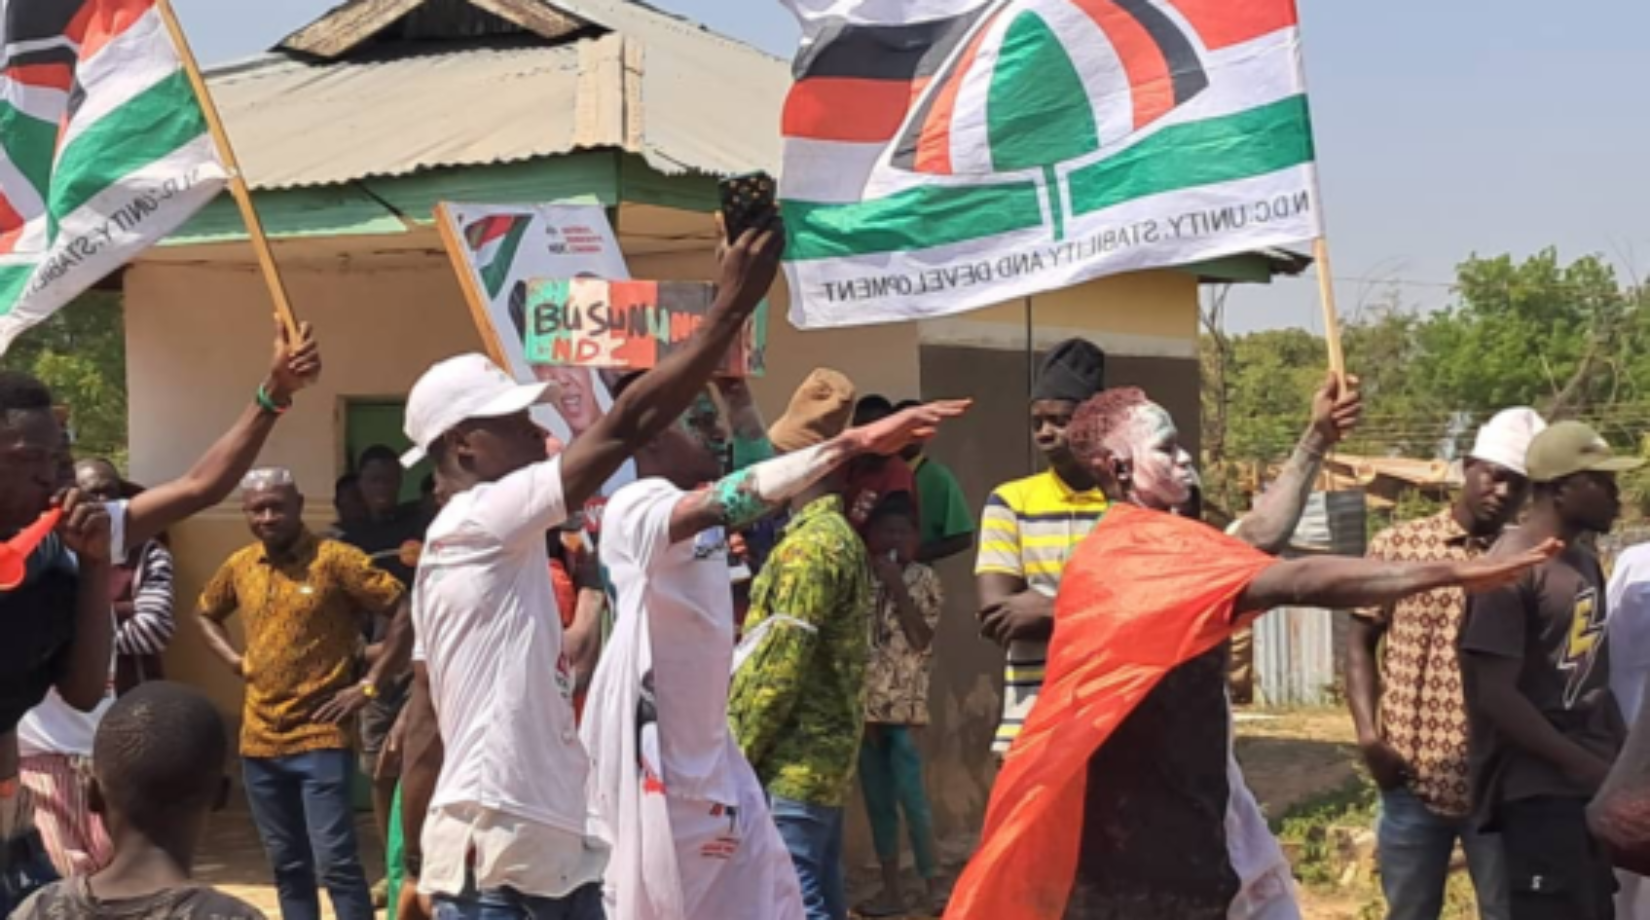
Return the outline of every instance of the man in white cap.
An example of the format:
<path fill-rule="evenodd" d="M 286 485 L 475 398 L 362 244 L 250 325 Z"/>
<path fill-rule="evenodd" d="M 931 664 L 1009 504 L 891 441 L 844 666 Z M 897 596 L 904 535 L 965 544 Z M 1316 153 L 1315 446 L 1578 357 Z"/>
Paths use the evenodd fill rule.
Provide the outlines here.
<path fill-rule="evenodd" d="M 1499 840 L 1477 831 L 1470 820 L 1471 803 L 1468 758 L 1468 718 L 1456 645 L 1466 610 L 1466 593 L 1457 588 L 1416 595 L 1387 607 L 1356 611 L 1348 654 L 1348 696 L 1363 755 L 1383 797 L 1377 837 L 1383 887 L 1392 920 L 1436 920 L 1442 908 L 1451 859 L 1458 839 L 1465 850 L 1483 919 L 1504 920 L 1509 916 L 1506 873 Z M 1519 512 L 1530 490 L 1524 457 L 1531 441 L 1547 425 L 1532 408 L 1513 408 L 1500 412 L 1481 428 L 1463 467 L 1465 482 L 1453 505 L 1436 515 L 1396 525 L 1375 536 L 1368 557 L 1406 563 L 1471 559 L 1487 551 Z"/>
<path fill-rule="evenodd" d="M 709 379 L 774 281 L 785 235 L 777 215 L 771 215 L 724 250 L 717 299 L 697 334 L 624 392 L 609 412 L 555 458 L 547 457 L 546 434 L 531 420 L 529 409 L 556 396 L 551 383 L 520 385 L 481 355 L 465 355 L 436 364 L 412 387 L 407 406 L 406 433 L 416 446 L 403 460 L 408 466 L 427 454 L 450 498 L 428 531 L 416 581 L 413 617 L 418 649 L 446 752 L 422 834 L 421 891 L 435 898 L 437 918 L 558 918 L 562 920 L 599 920 L 603 915 L 600 885 L 608 851 L 586 833 L 588 760 L 576 732 L 571 697 L 573 682 L 551 584 L 545 534 L 583 504 L 630 457 L 678 419 Z"/>

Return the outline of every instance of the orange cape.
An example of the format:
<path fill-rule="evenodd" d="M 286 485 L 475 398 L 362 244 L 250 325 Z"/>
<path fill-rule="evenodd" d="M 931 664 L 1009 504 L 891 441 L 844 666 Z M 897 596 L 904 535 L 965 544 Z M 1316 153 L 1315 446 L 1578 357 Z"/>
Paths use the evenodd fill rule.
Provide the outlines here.
<path fill-rule="evenodd" d="M 1068 562 L 1055 606 L 1056 627 L 1049 651 L 1045 683 L 1034 708 L 1008 755 L 992 791 L 981 845 L 959 881 L 944 917 L 950 920 L 1061 920 L 1073 886 L 1082 835 L 1088 760 L 1170 670 L 1222 644 L 1249 619 L 1234 617 L 1235 601 L 1256 576 L 1278 560 L 1199 522 L 1127 505 L 1114 505 Z"/>

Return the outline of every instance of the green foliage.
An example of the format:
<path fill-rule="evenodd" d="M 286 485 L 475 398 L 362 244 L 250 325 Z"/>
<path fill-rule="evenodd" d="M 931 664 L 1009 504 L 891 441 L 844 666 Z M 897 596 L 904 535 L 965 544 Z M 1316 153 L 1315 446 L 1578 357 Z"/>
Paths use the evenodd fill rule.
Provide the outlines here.
<path fill-rule="evenodd" d="M 1623 286 L 1609 264 L 1592 255 L 1562 265 L 1555 251 L 1546 250 L 1520 262 L 1506 256 L 1470 259 L 1459 266 L 1454 303 L 1427 315 L 1405 309 L 1395 294 L 1342 329 L 1348 369 L 1361 378 L 1366 403 L 1363 425 L 1341 449 L 1350 454 L 1453 459 L 1465 451 L 1477 426 L 1501 408 L 1531 404 L 1551 418 L 1578 418 L 1595 426 L 1618 447 L 1643 452 L 1643 433 L 1650 416 L 1650 291 L 1637 285 Z M 1321 338 L 1301 330 L 1271 330 L 1238 336 L 1206 333 L 1203 344 L 1205 383 L 1203 440 L 1217 498 L 1231 491 L 1220 470 L 1221 463 L 1269 464 L 1284 460 L 1305 424 L 1312 391 L 1322 380 L 1326 354 Z M 1624 479 L 1624 492 L 1639 505 L 1650 504 L 1650 473 Z M 1425 501 L 1404 502 L 1393 515 L 1401 520 L 1433 510 Z"/>
<path fill-rule="evenodd" d="M 124 469 L 127 452 L 127 405 L 123 310 L 119 295 L 92 291 L 24 334 L 0 360 L 0 367 L 33 373 L 50 387 L 57 403 L 70 408 L 76 456 L 108 456 Z"/>

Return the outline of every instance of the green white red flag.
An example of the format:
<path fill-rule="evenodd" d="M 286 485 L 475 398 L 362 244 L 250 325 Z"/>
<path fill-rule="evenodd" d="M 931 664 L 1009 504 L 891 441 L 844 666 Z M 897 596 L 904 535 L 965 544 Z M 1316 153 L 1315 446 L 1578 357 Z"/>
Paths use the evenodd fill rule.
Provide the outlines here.
<path fill-rule="evenodd" d="M 174 230 L 220 191 L 228 176 L 210 139 L 207 124 L 154 0 L 0 0 L 0 355 L 22 333 Z"/>
<path fill-rule="evenodd" d="M 780 191 L 791 241 L 786 255 L 794 322 L 801 327 L 842 326 L 939 316 L 985 306 L 1119 272 L 1190 263 L 1321 236 L 1321 218 L 1294 0 L 782 0 L 799 18 L 804 33 L 784 114 L 785 155 Z"/>

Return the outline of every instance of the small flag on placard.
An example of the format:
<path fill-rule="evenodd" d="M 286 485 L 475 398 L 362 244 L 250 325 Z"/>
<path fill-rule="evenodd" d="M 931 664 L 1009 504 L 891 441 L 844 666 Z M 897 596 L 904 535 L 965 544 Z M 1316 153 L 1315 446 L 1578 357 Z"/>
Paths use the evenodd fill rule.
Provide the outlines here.
<path fill-rule="evenodd" d="M 927 318 L 990 305 L 1118 272 L 1189 263 L 1322 235 L 1313 151 L 1294 0 L 783 0 L 802 22 L 803 38 L 783 119 L 785 151 L 780 194 L 791 240 L 786 255 L 795 323 L 805 328 Z"/>
<path fill-rule="evenodd" d="M 228 175 L 209 136 L 207 123 L 154 0 L 0 0 L 0 355 L 22 333 L 177 228 L 221 191 Z"/>

